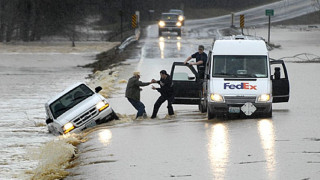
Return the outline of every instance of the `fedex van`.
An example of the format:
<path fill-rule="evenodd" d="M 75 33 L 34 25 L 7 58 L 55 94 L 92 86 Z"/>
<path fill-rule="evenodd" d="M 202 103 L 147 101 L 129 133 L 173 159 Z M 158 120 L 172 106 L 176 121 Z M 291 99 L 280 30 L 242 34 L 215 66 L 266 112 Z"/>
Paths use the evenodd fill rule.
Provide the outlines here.
<path fill-rule="evenodd" d="M 267 47 L 264 41 L 254 37 L 244 36 L 232 36 L 223 38 L 214 41 L 212 51 L 209 52 L 205 75 L 199 108 L 203 112 L 207 111 L 209 120 L 217 116 L 223 116 L 232 114 L 236 114 L 248 116 L 253 116 L 257 115 L 265 117 L 272 117 L 272 103 L 289 102 L 289 82 L 287 70 L 284 61 L 280 60 L 274 60 L 270 59 Z"/>

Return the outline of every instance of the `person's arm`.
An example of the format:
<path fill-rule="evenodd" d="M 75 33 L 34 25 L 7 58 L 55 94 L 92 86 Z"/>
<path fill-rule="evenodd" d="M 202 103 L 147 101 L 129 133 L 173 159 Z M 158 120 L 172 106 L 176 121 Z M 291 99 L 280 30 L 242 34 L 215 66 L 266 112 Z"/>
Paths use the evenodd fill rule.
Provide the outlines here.
<path fill-rule="evenodd" d="M 151 89 L 156 90 L 160 93 L 164 92 L 163 91 L 163 89 L 161 88 L 157 88 L 153 86 L 151 87 L 153 88 Z"/>
<path fill-rule="evenodd" d="M 184 61 L 184 65 L 185 64 L 190 60 L 193 58 L 190 56 Z"/>
<path fill-rule="evenodd" d="M 151 83 L 156 83 L 160 84 L 160 80 L 158 81 L 154 79 L 153 80 L 152 78 Z"/>
<path fill-rule="evenodd" d="M 135 81 L 135 85 L 140 87 L 141 86 L 147 86 L 151 84 L 151 82 L 144 82 L 137 80 Z"/>
<path fill-rule="evenodd" d="M 195 53 L 193 54 L 187 58 L 184 62 L 184 64 L 187 64 L 187 62 L 193 58 L 196 58 L 197 54 L 198 53 Z M 190 63 L 188 64 L 193 65 L 195 63 Z"/>
<path fill-rule="evenodd" d="M 201 58 L 198 62 L 194 63 L 189 63 L 192 65 L 200 65 L 204 63 L 205 61 L 206 63 L 207 57 L 207 56 L 204 52 L 202 55 L 201 53 Z"/>
<path fill-rule="evenodd" d="M 190 63 L 190 65 L 198 65 L 203 64 L 203 61 L 201 60 L 199 61 L 194 63 Z"/>

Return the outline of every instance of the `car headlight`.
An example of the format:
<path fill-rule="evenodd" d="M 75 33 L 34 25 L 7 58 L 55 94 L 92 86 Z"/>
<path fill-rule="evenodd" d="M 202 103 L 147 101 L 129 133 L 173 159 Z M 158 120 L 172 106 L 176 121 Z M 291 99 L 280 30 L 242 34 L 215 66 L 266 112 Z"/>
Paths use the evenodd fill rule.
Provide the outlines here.
<path fill-rule="evenodd" d="M 101 101 L 100 102 L 96 104 L 96 108 L 100 111 L 101 111 L 107 108 L 108 106 L 109 108 L 109 104 L 107 102 Z"/>
<path fill-rule="evenodd" d="M 64 134 L 65 134 L 69 132 L 75 128 L 73 124 L 70 122 L 66 123 L 63 127 Z"/>
<path fill-rule="evenodd" d="M 164 27 L 165 26 L 165 22 L 164 21 L 160 21 L 159 24 L 160 27 Z"/>
<path fill-rule="evenodd" d="M 184 17 L 180 15 L 178 18 L 179 21 L 183 21 L 184 19 Z"/>
<path fill-rule="evenodd" d="M 263 94 L 258 97 L 258 102 L 266 102 L 270 101 L 271 96 L 269 95 L 271 94 Z"/>
<path fill-rule="evenodd" d="M 183 24 L 181 22 L 177 22 L 176 25 L 177 26 L 179 27 Z"/>
<path fill-rule="evenodd" d="M 211 100 L 215 102 L 224 102 L 224 101 L 223 97 L 219 94 L 211 94 L 210 97 Z"/>

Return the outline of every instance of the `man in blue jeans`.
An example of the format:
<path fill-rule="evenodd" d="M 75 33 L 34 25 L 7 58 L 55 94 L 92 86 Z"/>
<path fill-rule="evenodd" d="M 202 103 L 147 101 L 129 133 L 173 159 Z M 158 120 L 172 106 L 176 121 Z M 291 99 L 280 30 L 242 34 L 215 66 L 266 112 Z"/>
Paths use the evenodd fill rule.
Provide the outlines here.
<path fill-rule="evenodd" d="M 140 77 L 140 72 L 134 72 L 132 77 L 129 80 L 127 84 L 125 96 L 128 100 L 138 112 L 137 113 L 136 118 L 143 116 L 145 118 L 147 117 L 144 104 L 140 101 L 140 91 L 143 90 L 139 87 L 144 86 L 146 86 L 152 83 L 150 82 L 145 82 L 139 81 Z"/>

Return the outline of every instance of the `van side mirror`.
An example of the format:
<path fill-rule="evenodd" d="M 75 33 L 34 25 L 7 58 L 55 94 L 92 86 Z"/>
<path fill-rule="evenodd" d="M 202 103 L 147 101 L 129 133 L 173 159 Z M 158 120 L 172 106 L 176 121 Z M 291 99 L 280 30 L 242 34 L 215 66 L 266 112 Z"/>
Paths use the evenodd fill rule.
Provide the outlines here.
<path fill-rule="evenodd" d="M 95 92 L 97 93 L 101 91 L 103 89 L 101 88 L 103 87 L 99 86 L 95 88 Z"/>
<path fill-rule="evenodd" d="M 206 74 L 206 78 L 209 79 L 210 79 L 210 74 Z"/>

